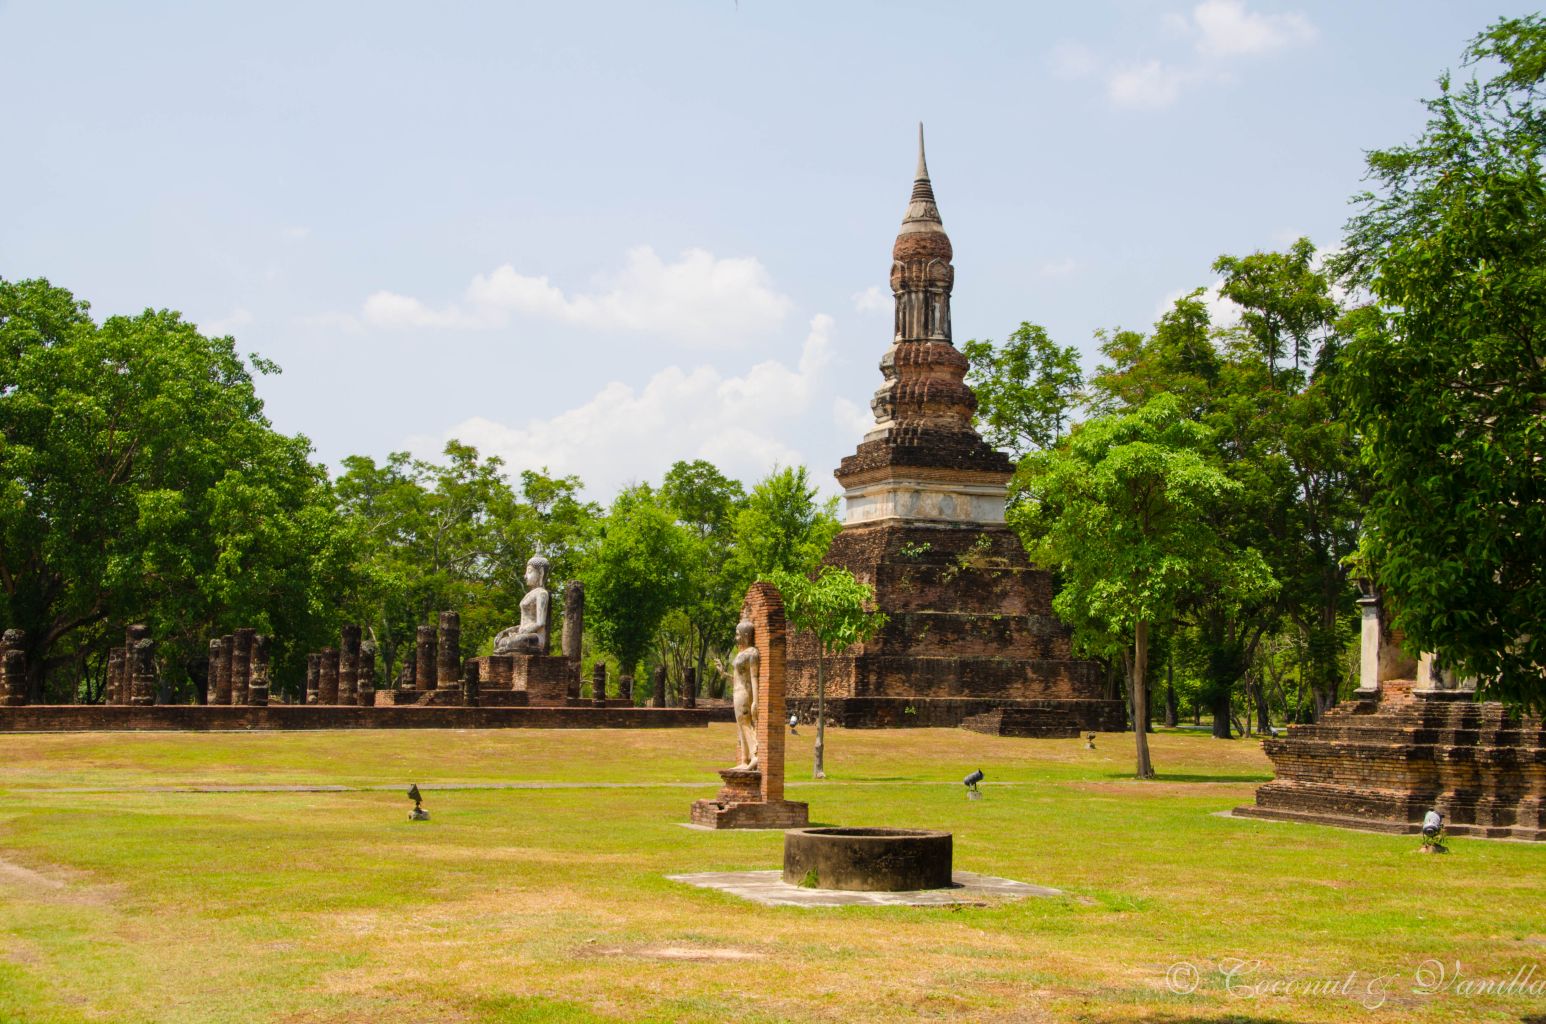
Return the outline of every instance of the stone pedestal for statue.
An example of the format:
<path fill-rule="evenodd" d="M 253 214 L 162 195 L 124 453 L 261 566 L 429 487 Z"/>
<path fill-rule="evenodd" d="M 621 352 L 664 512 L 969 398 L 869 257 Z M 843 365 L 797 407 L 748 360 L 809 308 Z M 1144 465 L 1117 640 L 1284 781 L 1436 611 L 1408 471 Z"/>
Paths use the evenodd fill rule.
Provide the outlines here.
<path fill-rule="evenodd" d="M 748 828 L 785 829 L 808 826 L 808 804 L 784 800 L 785 678 L 787 628 L 782 597 L 773 585 L 758 581 L 748 591 L 742 608 L 742 623 L 750 623 L 750 646 L 756 657 L 748 657 L 746 647 L 736 656 L 741 667 L 755 665 L 754 739 L 737 742 L 741 758 L 755 758 L 754 766 L 741 765 L 719 771 L 723 785 L 715 798 L 695 801 L 690 811 L 693 824 L 716 829 Z"/>

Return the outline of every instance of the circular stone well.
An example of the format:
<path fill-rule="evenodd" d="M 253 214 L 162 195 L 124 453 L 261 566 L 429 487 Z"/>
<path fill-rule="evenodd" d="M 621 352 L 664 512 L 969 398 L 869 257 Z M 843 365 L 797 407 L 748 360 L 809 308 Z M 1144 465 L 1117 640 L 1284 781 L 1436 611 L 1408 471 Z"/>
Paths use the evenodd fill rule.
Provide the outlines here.
<path fill-rule="evenodd" d="M 911 829 L 818 827 L 785 832 L 783 882 L 793 885 L 835 890 L 900 892 L 951 887 L 952 883 L 952 834 L 947 832 Z"/>

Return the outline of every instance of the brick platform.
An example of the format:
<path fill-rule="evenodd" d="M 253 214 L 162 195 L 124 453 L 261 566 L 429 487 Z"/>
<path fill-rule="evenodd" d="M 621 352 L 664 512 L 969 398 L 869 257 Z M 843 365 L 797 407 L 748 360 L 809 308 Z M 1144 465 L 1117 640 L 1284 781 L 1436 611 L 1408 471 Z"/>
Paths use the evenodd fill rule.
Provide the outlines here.
<path fill-rule="evenodd" d="M 1435 808 L 1445 815 L 1448 830 L 1455 835 L 1546 841 L 1546 727 L 1538 716 L 1511 717 L 1501 703 L 1476 701 L 1471 693 L 1460 691 L 1414 691 L 1411 681 L 1385 681 L 1379 700 L 1355 700 L 1330 709 L 1317 725 L 1291 726 L 1287 736 L 1263 741 L 1277 778 L 1257 789 L 1255 805 L 1237 808 L 1235 815 L 1323 824 L 1402 834 L 1417 834 L 1424 812 Z"/>

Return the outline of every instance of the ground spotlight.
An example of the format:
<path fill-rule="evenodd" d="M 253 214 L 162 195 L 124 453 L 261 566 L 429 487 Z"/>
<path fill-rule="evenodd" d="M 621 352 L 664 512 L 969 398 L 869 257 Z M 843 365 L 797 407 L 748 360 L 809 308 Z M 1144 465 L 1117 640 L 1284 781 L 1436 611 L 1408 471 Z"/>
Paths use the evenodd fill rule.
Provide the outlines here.
<path fill-rule="evenodd" d="M 977 785 L 984 779 L 984 773 L 979 769 L 969 774 L 963 781 L 966 788 L 969 799 L 979 799 L 981 795 Z"/>
<path fill-rule="evenodd" d="M 1445 835 L 1444 816 L 1436 810 L 1430 810 L 1424 815 L 1421 831 L 1424 840 L 1422 848 L 1422 852 L 1447 852 L 1444 842 Z"/>

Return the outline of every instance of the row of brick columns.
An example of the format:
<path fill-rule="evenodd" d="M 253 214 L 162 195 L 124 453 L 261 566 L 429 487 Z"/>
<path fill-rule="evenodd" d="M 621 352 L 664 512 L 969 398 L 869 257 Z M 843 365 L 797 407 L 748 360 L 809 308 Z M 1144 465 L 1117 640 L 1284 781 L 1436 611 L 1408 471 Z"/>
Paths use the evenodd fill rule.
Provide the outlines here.
<path fill-rule="evenodd" d="M 270 699 L 270 652 L 272 640 L 270 636 L 258 633 L 256 629 L 244 627 L 222 637 L 211 639 L 208 646 L 209 663 L 205 703 L 216 706 L 266 706 Z"/>
<path fill-rule="evenodd" d="M 359 625 L 349 624 L 340 628 L 340 645 L 307 655 L 304 702 L 313 705 L 373 706 L 375 691 L 375 651 L 373 646 L 362 643 L 362 630 Z"/>
<path fill-rule="evenodd" d="M 141 623 L 126 627 L 124 646 L 110 648 L 108 654 L 105 702 L 111 705 L 149 706 L 156 703 L 157 672 L 154 657 L 154 643 L 149 636 L 149 628 Z"/>

